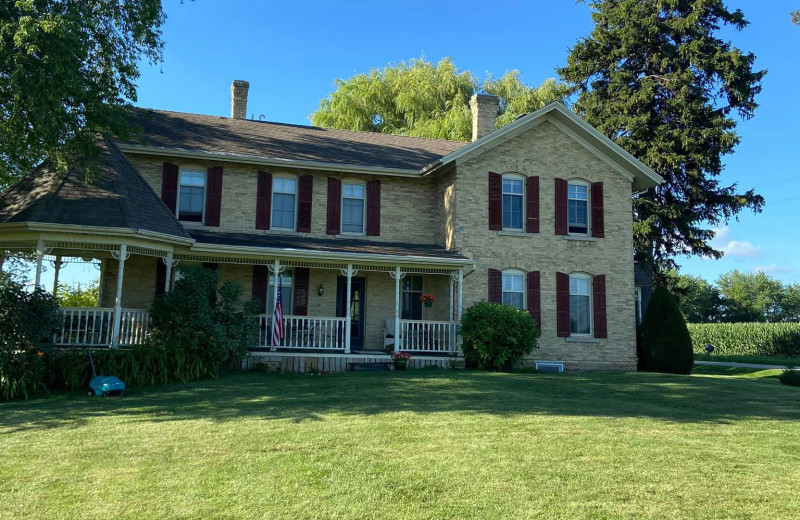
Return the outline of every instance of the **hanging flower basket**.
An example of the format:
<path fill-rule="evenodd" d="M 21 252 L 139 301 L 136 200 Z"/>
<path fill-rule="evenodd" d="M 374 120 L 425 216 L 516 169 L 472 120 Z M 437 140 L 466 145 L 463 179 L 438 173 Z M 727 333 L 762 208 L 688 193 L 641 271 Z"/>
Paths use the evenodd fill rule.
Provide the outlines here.
<path fill-rule="evenodd" d="M 425 307 L 432 307 L 432 305 L 435 300 L 435 296 L 431 294 L 422 294 L 419 299 L 423 303 Z"/>

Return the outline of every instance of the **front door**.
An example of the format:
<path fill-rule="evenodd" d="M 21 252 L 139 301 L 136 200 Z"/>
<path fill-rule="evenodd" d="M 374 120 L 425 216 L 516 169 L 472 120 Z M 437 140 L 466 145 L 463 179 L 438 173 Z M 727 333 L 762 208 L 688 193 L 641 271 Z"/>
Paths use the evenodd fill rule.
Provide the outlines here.
<path fill-rule="evenodd" d="M 361 350 L 364 346 L 364 332 L 365 296 L 365 278 L 352 277 L 351 282 L 351 350 Z M 337 277 L 337 300 L 336 304 L 337 312 L 337 317 L 346 317 L 346 303 L 347 277 Z"/>

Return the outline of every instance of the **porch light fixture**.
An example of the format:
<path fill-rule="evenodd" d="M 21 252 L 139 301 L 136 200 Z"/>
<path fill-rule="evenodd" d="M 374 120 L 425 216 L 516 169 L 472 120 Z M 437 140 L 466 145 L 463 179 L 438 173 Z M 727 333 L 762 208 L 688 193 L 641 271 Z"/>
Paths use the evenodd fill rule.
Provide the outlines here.
<path fill-rule="evenodd" d="M 324 292 L 324 288 L 322 284 L 320 284 L 317 291 L 319 296 L 323 296 Z"/>

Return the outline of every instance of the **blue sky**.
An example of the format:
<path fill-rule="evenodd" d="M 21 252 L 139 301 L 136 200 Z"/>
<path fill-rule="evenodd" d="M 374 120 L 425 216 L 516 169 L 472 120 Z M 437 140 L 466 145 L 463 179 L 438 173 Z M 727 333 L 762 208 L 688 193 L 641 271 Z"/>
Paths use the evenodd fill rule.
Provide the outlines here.
<path fill-rule="evenodd" d="M 308 2 L 210 1 L 165 0 L 164 63 L 154 66 L 143 64 L 137 104 L 145 107 L 229 116 L 231 80 L 244 78 L 250 82 L 248 114 L 280 122 L 306 124 L 319 103 L 333 88 L 333 81 L 394 62 L 423 56 L 432 61 L 451 56 L 458 68 L 497 75 L 516 68 L 529 85 L 556 76 L 555 67 L 565 64 L 569 48 L 592 28 L 588 4 L 562 0 L 555 2 Z M 800 113 L 797 85 L 800 75 L 800 28 L 789 23 L 789 12 L 800 7 L 797 1 L 728 1 L 729 8 L 741 8 L 752 24 L 744 32 L 724 32 L 738 47 L 757 54 L 757 67 L 768 69 L 755 118 L 739 124 L 742 142 L 733 155 L 726 158 L 722 181 L 756 189 L 768 200 L 765 211 L 757 216 L 747 213 L 720 230 L 716 245 L 728 253 L 723 260 L 680 259 L 683 271 L 713 279 L 730 269 L 751 270 L 762 269 L 786 282 L 800 281 L 800 249 L 795 212 L 800 203 L 800 172 L 795 165 L 798 145 L 796 134 Z M 86 279 L 95 269 L 69 266 L 62 280 Z"/>

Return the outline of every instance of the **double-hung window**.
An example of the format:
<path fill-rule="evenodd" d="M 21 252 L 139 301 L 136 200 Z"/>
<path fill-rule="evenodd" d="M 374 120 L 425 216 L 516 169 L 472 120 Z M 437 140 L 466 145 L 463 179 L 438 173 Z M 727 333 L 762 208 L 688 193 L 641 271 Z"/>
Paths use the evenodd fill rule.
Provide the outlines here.
<path fill-rule="evenodd" d="M 365 185 L 357 183 L 343 183 L 342 190 L 342 212 L 341 233 L 364 234 L 365 194 Z"/>
<path fill-rule="evenodd" d="M 204 215 L 206 183 L 206 173 L 202 171 L 185 170 L 181 170 L 180 174 L 178 204 L 178 217 L 180 221 L 202 223 L 204 220 Z"/>
<path fill-rule="evenodd" d="M 422 302 L 419 300 L 423 293 L 423 281 L 422 276 L 412 276 L 408 275 L 401 281 L 401 319 L 422 320 Z"/>
<path fill-rule="evenodd" d="M 295 220 L 297 192 L 297 182 L 295 178 L 277 177 L 273 181 L 272 208 L 272 215 L 271 228 L 295 230 Z"/>
<path fill-rule="evenodd" d="M 573 182 L 568 183 L 568 230 L 570 234 L 589 234 L 588 213 L 589 186 L 585 183 Z"/>
<path fill-rule="evenodd" d="M 569 279 L 570 324 L 570 335 L 591 335 L 591 276 L 583 274 L 570 274 Z"/>
<path fill-rule="evenodd" d="M 523 179 L 517 176 L 512 176 L 508 175 L 503 177 L 502 182 L 502 229 L 523 231 L 524 184 Z"/>
<path fill-rule="evenodd" d="M 502 304 L 509 305 L 521 310 L 525 310 L 525 275 L 517 271 L 507 271 L 502 273 Z"/>
<path fill-rule="evenodd" d="M 281 280 L 281 290 L 283 314 L 288 315 L 292 314 L 293 279 L 292 272 L 287 270 L 280 274 Z M 274 310 L 275 286 L 276 277 L 270 273 L 269 277 L 266 307 L 266 313 L 271 317 Z"/>

